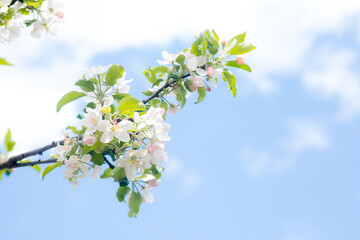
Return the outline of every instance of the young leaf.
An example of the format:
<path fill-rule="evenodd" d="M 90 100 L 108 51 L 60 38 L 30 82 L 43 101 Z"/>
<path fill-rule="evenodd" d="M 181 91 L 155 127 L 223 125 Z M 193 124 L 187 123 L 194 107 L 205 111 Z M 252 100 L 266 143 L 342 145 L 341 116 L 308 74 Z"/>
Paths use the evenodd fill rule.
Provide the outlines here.
<path fill-rule="evenodd" d="M 102 179 L 110 178 L 111 177 L 110 173 L 112 169 L 111 168 L 107 168 L 102 174 L 100 177 Z"/>
<path fill-rule="evenodd" d="M 62 107 L 67 104 L 75 100 L 84 96 L 86 96 L 86 94 L 84 93 L 73 91 L 70 92 L 66 94 L 61 98 L 57 104 L 56 111 L 59 112 Z"/>
<path fill-rule="evenodd" d="M 119 103 L 123 98 L 131 96 L 129 94 L 123 93 L 118 93 L 113 95 L 112 95 L 115 101 Z"/>
<path fill-rule="evenodd" d="M 234 41 L 236 41 L 236 43 L 241 43 L 245 40 L 246 32 L 243 33 L 238 35 L 229 40 L 229 42 Z"/>
<path fill-rule="evenodd" d="M 206 88 L 204 87 L 199 87 L 197 90 L 198 94 L 199 94 L 196 102 L 195 102 L 196 104 L 202 102 L 204 99 L 206 95 Z"/>
<path fill-rule="evenodd" d="M 130 188 L 126 186 L 124 187 L 119 187 L 116 194 L 117 198 L 119 201 L 120 202 L 124 202 L 125 200 L 126 195 L 130 192 Z"/>
<path fill-rule="evenodd" d="M 240 43 L 236 44 L 230 51 L 230 54 L 233 55 L 239 55 L 247 53 L 257 48 L 251 44 L 245 43 Z"/>
<path fill-rule="evenodd" d="M 132 192 L 130 195 L 129 201 L 128 203 L 130 211 L 129 210 L 128 216 L 131 217 L 136 217 L 136 216 L 139 211 L 140 206 L 142 202 L 142 197 L 140 193 L 136 192 Z"/>
<path fill-rule="evenodd" d="M 91 156 L 91 161 L 95 164 L 99 166 L 100 166 L 104 163 L 104 159 L 103 155 L 95 152 L 96 151 L 92 151 L 89 153 Z"/>
<path fill-rule="evenodd" d="M 60 167 L 64 164 L 61 162 L 57 162 L 51 165 L 47 166 L 43 172 L 42 176 L 42 180 L 44 180 L 45 176 L 53 170 L 58 167 Z"/>
<path fill-rule="evenodd" d="M 222 76 L 223 80 L 228 83 L 227 84 L 229 89 L 232 93 L 235 98 L 236 95 L 237 88 L 236 83 L 236 78 L 231 72 L 227 71 L 223 71 Z"/>
<path fill-rule="evenodd" d="M 80 87 L 83 91 L 87 92 L 91 92 L 95 90 L 94 83 L 92 81 L 84 80 L 78 80 L 75 84 L 75 85 Z"/>
<path fill-rule="evenodd" d="M 12 142 L 11 133 L 10 129 L 8 129 L 7 134 L 6 132 L 4 143 L 5 143 L 5 147 L 7 152 L 11 152 L 13 150 L 15 143 L 13 140 Z"/>
<path fill-rule="evenodd" d="M 246 64 L 245 63 L 240 65 L 234 60 L 230 61 L 228 61 L 225 65 L 230 67 L 234 67 L 242 69 L 246 71 L 250 72 L 252 71 L 250 67 Z"/>
<path fill-rule="evenodd" d="M 219 37 L 217 33 L 216 33 L 214 29 L 212 29 L 212 32 L 217 41 L 219 41 Z"/>
<path fill-rule="evenodd" d="M 0 65 L 14 65 L 9 62 L 4 58 L 0 58 Z"/>
<path fill-rule="evenodd" d="M 110 171 L 110 176 L 112 177 L 116 180 L 118 180 L 118 181 L 123 179 L 126 178 L 125 169 L 122 167 L 116 167 Z"/>
<path fill-rule="evenodd" d="M 124 69 L 125 68 L 118 64 L 113 64 L 115 65 L 112 65 L 106 74 L 105 80 L 108 86 L 112 86 L 115 85 L 117 79 L 121 78 L 123 75 Z"/>
<path fill-rule="evenodd" d="M 132 112 L 137 111 L 145 110 L 145 105 L 139 100 L 133 97 L 124 97 L 119 103 L 118 110 L 119 108 L 120 113 L 125 114 Z"/>

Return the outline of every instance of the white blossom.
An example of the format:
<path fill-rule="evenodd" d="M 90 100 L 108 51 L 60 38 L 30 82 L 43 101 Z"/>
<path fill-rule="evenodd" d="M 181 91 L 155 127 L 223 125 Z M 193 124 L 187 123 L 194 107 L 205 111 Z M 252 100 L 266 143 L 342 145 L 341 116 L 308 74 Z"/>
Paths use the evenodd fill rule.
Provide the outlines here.
<path fill-rule="evenodd" d="M 172 63 L 176 60 L 179 55 L 177 54 L 171 54 L 165 50 L 162 52 L 162 56 L 164 59 L 163 61 L 159 60 L 156 61 L 161 65 L 167 65 Z"/>
<path fill-rule="evenodd" d="M 44 32 L 47 32 L 51 34 L 51 35 L 55 35 L 57 31 L 56 27 L 56 23 L 58 22 L 55 18 L 51 17 L 49 17 L 44 20 L 39 20 L 34 23 L 33 25 L 33 29 L 31 33 L 31 36 L 35 38 L 40 38 Z"/>
<path fill-rule="evenodd" d="M 130 141 L 130 137 L 128 132 L 126 132 L 132 128 L 133 128 L 133 124 L 131 121 L 127 120 L 123 120 L 119 123 L 112 124 L 107 120 L 100 120 L 98 126 L 98 130 L 104 133 L 101 135 L 100 141 L 104 143 L 108 143 L 116 136 L 119 140 L 123 142 L 127 142 Z"/>
<path fill-rule="evenodd" d="M 86 135 L 89 135 L 94 133 L 98 128 L 99 121 L 102 119 L 102 115 L 98 109 L 96 109 L 86 108 L 86 114 L 84 114 L 84 118 L 81 120 L 82 126 L 83 124 L 87 128 L 85 132 Z"/>
<path fill-rule="evenodd" d="M 103 74 L 104 73 L 111 67 L 111 64 L 106 66 L 101 66 L 101 65 L 94 67 L 96 66 L 89 68 L 91 69 L 84 69 L 86 70 L 88 75 L 91 77 L 92 77 Z"/>
<path fill-rule="evenodd" d="M 122 78 L 118 79 L 114 87 L 114 91 L 117 93 L 128 93 L 130 90 L 130 86 L 128 85 L 127 84 L 133 81 L 133 79 L 127 80 L 125 80 L 126 72 L 124 72 Z"/>

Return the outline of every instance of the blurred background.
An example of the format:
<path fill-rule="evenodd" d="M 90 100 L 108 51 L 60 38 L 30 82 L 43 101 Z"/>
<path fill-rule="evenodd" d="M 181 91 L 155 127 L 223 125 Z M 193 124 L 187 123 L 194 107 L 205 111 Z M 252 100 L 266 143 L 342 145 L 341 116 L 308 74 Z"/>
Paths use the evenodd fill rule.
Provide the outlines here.
<path fill-rule="evenodd" d="M 60 139 L 59 132 L 69 125 L 79 125 L 76 115 L 86 103 L 80 101 L 66 106 L 57 114 L 55 110 L 56 102 L 66 93 L 77 88 L 73 85 L 84 73 L 84 69 L 93 66 L 120 63 L 126 68 L 127 79 L 134 78 L 130 93 L 142 99 L 140 92 L 150 87 L 141 71 L 150 66 L 156 66 L 163 50 L 175 53 L 189 47 L 200 32 L 213 27 L 224 41 L 247 30 L 247 40 L 259 48 L 244 57 L 254 72 L 235 71 L 238 81 L 238 96 L 233 99 L 224 82 L 208 94 L 204 103 L 194 105 L 195 97 L 177 115 L 168 117 L 172 141 L 166 144 L 170 159 L 166 164 L 161 185 L 153 191 L 156 201 L 152 204 L 143 204 L 136 219 L 127 218 L 128 205 L 119 203 L 116 198 L 117 184 L 109 180 L 81 180 L 77 189 L 62 179 L 62 169 L 56 169 L 43 180 L 33 169 L 18 169 L 9 177 L 4 177 L 0 183 L 0 239 L 101 239 L 140 238 L 184 240 L 202 239 L 293 240 L 360 240 L 360 161 L 360 2 L 351 0 L 335 1 L 226 1 L 126 1 L 64 0 L 65 23 L 59 27 L 57 37 L 46 36 L 38 40 L 31 38 L 26 30 L 10 46 L 0 45 L 0 55 L 16 65 L 12 67 L 0 66 L 0 136 L 4 136 L 8 127 L 12 130 L 16 153 L 27 151 Z"/>

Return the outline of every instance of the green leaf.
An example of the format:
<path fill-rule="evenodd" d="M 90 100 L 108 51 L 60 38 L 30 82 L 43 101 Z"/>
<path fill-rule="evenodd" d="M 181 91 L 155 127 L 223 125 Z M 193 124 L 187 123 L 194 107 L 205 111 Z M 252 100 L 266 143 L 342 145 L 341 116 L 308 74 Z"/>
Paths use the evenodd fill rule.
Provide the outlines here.
<path fill-rule="evenodd" d="M 142 197 L 140 193 L 136 192 L 132 192 L 130 195 L 129 201 L 128 203 L 130 211 L 129 210 L 128 216 L 131 217 L 136 217 L 137 213 L 139 212 L 140 206 L 142 202 Z"/>
<path fill-rule="evenodd" d="M 13 65 L 13 64 L 9 62 L 4 58 L 0 58 L 0 65 Z"/>
<path fill-rule="evenodd" d="M 228 61 L 225 65 L 230 67 L 234 67 L 242 69 L 247 71 L 250 72 L 252 71 L 250 67 L 246 64 L 245 63 L 241 65 L 240 65 L 234 60 L 230 61 Z"/>
<path fill-rule="evenodd" d="M 24 23 L 26 26 L 27 27 L 31 26 L 33 23 L 37 21 L 37 19 L 33 19 L 31 20 L 25 20 Z M 23 15 L 27 15 L 30 13 L 25 9 L 20 13 Z"/>
<path fill-rule="evenodd" d="M 192 44 L 191 51 L 191 53 L 195 55 L 195 56 L 199 56 L 201 55 L 201 51 L 199 49 L 199 43 L 200 42 L 196 41 Z"/>
<path fill-rule="evenodd" d="M 78 134 L 80 132 L 73 126 L 70 126 L 66 127 L 66 130 L 71 130 L 74 134 Z"/>
<path fill-rule="evenodd" d="M 112 86 L 115 85 L 117 79 L 121 78 L 123 75 L 124 71 L 124 67 L 118 64 L 113 64 L 115 65 L 112 65 L 106 74 L 105 80 L 108 86 Z"/>
<path fill-rule="evenodd" d="M 5 143 L 5 147 L 7 152 L 11 152 L 13 149 L 15 144 L 15 140 L 14 142 L 11 137 L 11 132 L 9 128 L 7 132 L 7 134 L 6 132 L 4 143 Z"/>
<path fill-rule="evenodd" d="M 99 166 L 100 166 L 104 163 L 104 159 L 103 155 L 95 152 L 96 151 L 92 151 L 88 153 L 91 155 L 91 161 L 95 164 Z"/>
<path fill-rule="evenodd" d="M 57 104 L 56 111 L 59 112 L 62 107 L 67 104 L 75 100 L 84 96 L 86 96 L 86 94 L 84 93 L 73 91 L 70 92 L 66 94 L 61 98 Z"/>
<path fill-rule="evenodd" d="M 202 42 L 202 55 L 206 56 L 204 55 L 206 55 L 206 51 L 207 49 L 208 43 L 205 37 L 203 37 Z"/>
<path fill-rule="evenodd" d="M 157 165 L 151 164 L 153 166 L 149 169 L 145 169 L 144 172 L 145 173 L 153 175 L 156 179 L 160 179 L 162 174 L 160 173 L 162 172 L 159 172 L 156 166 Z"/>
<path fill-rule="evenodd" d="M 124 167 L 116 167 L 110 171 L 110 176 L 112 177 L 116 180 L 121 180 L 125 178 L 126 178 L 125 170 Z"/>
<path fill-rule="evenodd" d="M 106 147 L 106 143 L 103 143 L 99 140 L 97 140 L 94 145 L 92 145 L 93 148 L 96 153 L 102 154 L 104 151 Z M 99 138 L 100 140 L 100 135 Z"/>
<path fill-rule="evenodd" d="M 134 111 L 138 111 L 145 110 L 145 105 L 139 100 L 133 97 L 124 97 L 119 103 L 118 110 L 119 108 L 120 113 L 124 114 L 133 113 Z"/>
<path fill-rule="evenodd" d="M 90 152 L 95 148 L 93 146 L 95 145 L 90 146 L 85 144 L 82 149 L 81 153 L 84 155 Z"/>
<path fill-rule="evenodd" d="M 212 33 L 216 39 L 218 41 L 219 41 L 219 37 L 217 33 L 216 33 L 214 29 L 212 29 Z"/>
<path fill-rule="evenodd" d="M 230 54 L 233 55 L 239 55 L 247 53 L 257 48 L 251 44 L 245 43 L 238 43 L 240 44 L 236 44 L 230 51 Z"/>
<path fill-rule="evenodd" d="M 75 85 L 80 87 L 83 91 L 87 92 L 91 92 L 95 90 L 94 83 L 92 81 L 84 80 L 78 80 L 75 84 Z"/>
<path fill-rule="evenodd" d="M 19 12 L 23 15 L 29 15 L 30 13 L 26 8 L 22 8 L 17 12 Z M 31 21 L 36 20 L 34 22 L 37 20 L 35 19 L 31 20 L 28 20 L 24 21 L 24 22 L 27 27 L 29 26 L 25 23 L 28 21 Z M 29 25 L 30 26 L 32 23 Z"/>
<path fill-rule="evenodd" d="M 179 55 L 175 61 L 175 62 L 179 63 L 184 69 L 185 58 L 186 57 L 182 54 L 179 54 Z"/>
<path fill-rule="evenodd" d="M 126 195 L 130 192 L 130 188 L 126 186 L 124 187 L 119 187 L 116 194 L 117 198 L 119 201 L 120 202 L 124 202 L 125 200 Z"/>
<path fill-rule="evenodd" d="M 157 86 L 163 81 L 164 81 L 164 80 L 160 78 L 158 79 L 153 83 L 152 87 Z"/>
<path fill-rule="evenodd" d="M 51 165 L 47 166 L 43 172 L 42 176 L 42 180 L 44 180 L 45 176 L 53 170 L 58 167 L 60 167 L 64 164 L 61 162 L 57 162 Z"/>
<path fill-rule="evenodd" d="M 232 41 L 236 41 L 236 43 L 241 43 L 245 40 L 246 32 L 243 33 L 238 35 L 229 40 L 230 44 Z"/>
<path fill-rule="evenodd" d="M 149 90 L 146 91 L 142 91 L 143 94 L 149 97 L 150 96 L 154 94 L 155 93 Z"/>
<path fill-rule="evenodd" d="M 110 173 L 112 169 L 111 168 L 107 168 L 102 174 L 100 177 L 102 179 L 110 178 L 111 177 Z"/>
<path fill-rule="evenodd" d="M 153 84 L 156 80 L 157 82 L 157 78 L 155 74 L 152 70 L 153 69 L 149 68 L 145 70 L 143 70 L 143 73 L 145 76 L 149 81 L 149 82 Z"/>
<path fill-rule="evenodd" d="M 237 89 L 236 82 L 236 78 L 231 72 L 227 71 L 224 70 L 222 74 L 222 77 L 225 82 L 227 82 L 228 87 L 229 89 L 232 93 L 235 98 Z"/>
<path fill-rule="evenodd" d="M 123 93 L 118 93 L 113 95 L 112 95 L 115 101 L 117 101 L 119 103 L 123 98 L 131 96 L 129 94 Z"/>
<path fill-rule="evenodd" d="M 197 91 L 199 95 L 198 94 L 197 102 L 194 103 L 199 103 L 203 101 L 206 95 L 206 88 L 204 87 L 199 87 L 197 90 Z"/>

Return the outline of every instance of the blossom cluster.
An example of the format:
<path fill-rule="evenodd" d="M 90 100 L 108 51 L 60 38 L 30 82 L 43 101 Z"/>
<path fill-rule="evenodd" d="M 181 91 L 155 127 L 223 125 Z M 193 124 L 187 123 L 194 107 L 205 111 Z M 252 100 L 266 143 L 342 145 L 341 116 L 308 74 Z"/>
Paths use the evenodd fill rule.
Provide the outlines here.
<path fill-rule="evenodd" d="M 245 33 L 236 36 L 228 41 L 219 43 L 219 38 L 214 30 L 206 30 L 197 38 L 192 47 L 176 54 L 171 54 L 166 51 L 162 52 L 163 60 L 158 60 L 160 66 L 147 68 L 143 73 L 152 86 L 148 91 L 142 92 L 147 96 L 146 100 L 141 101 L 129 94 L 130 88 L 129 83 L 134 80 L 125 80 L 126 73 L 121 65 L 117 64 L 105 66 L 91 67 L 82 78 L 75 83 L 82 91 L 72 91 L 64 95 L 57 104 L 57 112 L 66 104 L 83 97 L 88 101 L 83 113 L 76 116 L 80 119 L 81 127 L 76 128 L 70 125 L 67 129 L 72 131 L 77 137 L 71 137 L 65 132 L 63 144 L 58 145 L 54 157 L 58 162 L 47 167 L 44 171 L 43 177 L 54 168 L 65 165 L 64 179 L 68 179 L 75 188 L 78 184 L 80 179 L 89 176 L 90 172 L 93 179 L 99 176 L 103 165 L 107 166 L 99 178 L 105 179 L 109 178 L 118 183 L 119 187 L 116 196 L 120 202 L 128 202 L 130 218 L 136 216 L 142 202 L 153 203 L 154 197 L 151 191 L 160 184 L 160 180 L 163 170 L 162 163 L 169 160 L 164 144 L 170 140 L 168 133 L 170 125 L 164 122 L 167 113 L 174 115 L 184 106 L 189 96 L 195 92 L 199 93 L 196 103 L 203 101 L 207 91 L 211 90 L 210 84 L 217 89 L 219 80 L 223 78 L 234 97 L 236 93 L 236 76 L 229 71 L 229 67 L 242 69 L 251 72 L 250 68 L 239 55 L 252 51 L 255 47 L 250 44 L 244 43 Z"/>
<path fill-rule="evenodd" d="M 0 43 L 9 43 L 20 36 L 22 29 L 32 26 L 31 36 L 35 38 L 40 38 L 45 32 L 55 36 L 57 29 L 57 25 L 62 22 L 64 14 L 61 10 L 62 4 L 53 2 L 55 0 L 47 0 L 47 5 L 45 8 L 43 5 L 44 0 L 13 1 L 11 0 L 0 0 Z"/>

